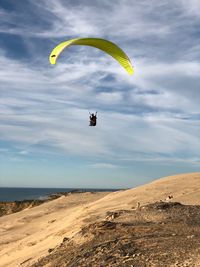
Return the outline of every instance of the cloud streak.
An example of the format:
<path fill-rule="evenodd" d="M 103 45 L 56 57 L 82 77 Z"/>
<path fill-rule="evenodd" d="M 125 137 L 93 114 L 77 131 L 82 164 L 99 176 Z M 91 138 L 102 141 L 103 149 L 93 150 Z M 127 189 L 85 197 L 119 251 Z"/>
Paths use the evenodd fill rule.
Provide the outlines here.
<path fill-rule="evenodd" d="M 167 160 L 186 161 L 196 163 L 200 155 L 199 125 L 200 71 L 199 44 L 197 30 L 200 18 L 199 11 L 199 2 L 194 0 L 189 8 L 189 2 L 180 0 L 175 2 L 168 0 L 160 2 L 153 0 L 133 1 L 119 0 L 114 3 L 106 1 L 84 1 L 84 6 L 82 1 L 52 1 L 29 2 L 25 6 L 27 13 L 21 13 L 16 7 L 11 10 L 4 8 L 0 8 L 1 22 L 0 33 L 4 37 L 0 43 L 1 50 L 0 63 L 0 138 L 2 142 L 8 142 L 18 149 L 17 153 L 27 157 L 33 153 L 40 154 L 43 148 L 55 153 L 66 155 L 94 157 L 97 162 L 92 166 L 109 168 L 115 166 L 118 161 L 122 163 L 125 158 L 131 158 L 135 160 Z M 119 44 L 130 56 L 135 67 L 135 73 L 134 77 L 129 77 L 114 60 L 97 50 L 86 47 L 71 47 L 62 54 L 57 65 L 53 67 L 48 64 L 48 56 L 52 48 L 62 40 L 80 36 L 95 36 L 107 38 Z M 88 110 L 99 110 L 98 127 L 94 129 L 88 128 Z M 12 57 L 12 50 L 17 50 L 7 38 L 16 38 L 20 39 L 27 53 L 26 58 L 20 49 L 16 57 Z M 111 159 L 117 162 L 110 163 Z"/>

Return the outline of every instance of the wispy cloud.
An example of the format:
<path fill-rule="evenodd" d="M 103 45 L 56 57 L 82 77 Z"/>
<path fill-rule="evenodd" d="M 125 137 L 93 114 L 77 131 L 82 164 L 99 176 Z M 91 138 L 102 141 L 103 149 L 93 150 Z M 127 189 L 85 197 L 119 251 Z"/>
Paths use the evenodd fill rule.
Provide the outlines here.
<path fill-rule="evenodd" d="M 190 2 L 181 0 L 177 1 L 167 0 L 160 2 L 153 0 L 132 1 L 120 0 L 114 2 L 104 1 L 76 1 L 51 1 L 27 1 L 25 8 L 27 12 L 23 12 L 18 8 L 10 10 L 5 8 L 0 8 L 0 34 L 5 37 L 0 41 L 1 52 L 0 61 L 0 139 L 18 147 L 18 154 L 29 156 L 33 153 L 40 153 L 43 148 L 55 153 L 66 155 L 95 157 L 99 162 L 92 167 L 101 168 L 112 168 L 117 165 L 105 162 L 112 159 L 119 160 L 128 157 L 143 160 L 148 153 L 148 160 L 165 159 L 181 160 L 197 161 L 200 149 L 199 132 L 200 66 L 198 28 L 199 22 L 199 2 L 194 0 Z M 61 41 L 80 36 L 96 36 L 110 39 L 118 44 L 125 50 L 132 60 L 135 68 L 135 73 L 134 77 L 129 77 L 114 60 L 95 49 L 84 47 L 72 47 L 62 54 L 57 65 L 52 67 L 48 62 L 48 56 L 52 48 Z M 98 110 L 98 126 L 94 129 L 88 127 L 88 110 Z M 21 41 L 21 45 L 16 46 L 11 43 L 18 37 Z M 21 51 L 22 47 L 26 50 L 27 56 Z"/>
<path fill-rule="evenodd" d="M 89 167 L 93 168 L 108 169 L 113 169 L 120 168 L 120 166 L 109 163 L 105 163 L 101 162 L 102 163 L 98 163 L 89 165 Z"/>

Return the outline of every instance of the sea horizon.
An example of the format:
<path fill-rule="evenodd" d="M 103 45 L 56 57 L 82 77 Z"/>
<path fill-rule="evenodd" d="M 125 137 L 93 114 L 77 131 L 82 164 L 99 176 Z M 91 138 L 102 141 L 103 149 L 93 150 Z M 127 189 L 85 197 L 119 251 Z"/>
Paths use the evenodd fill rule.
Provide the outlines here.
<path fill-rule="evenodd" d="M 0 202 L 20 201 L 27 200 L 44 200 L 48 198 L 51 194 L 55 194 L 61 192 L 70 192 L 74 191 L 89 192 L 99 192 L 99 191 L 103 192 L 108 191 L 112 192 L 117 191 L 123 189 L 99 188 L 63 188 L 55 187 L 57 188 L 51 187 L 0 187 Z"/>

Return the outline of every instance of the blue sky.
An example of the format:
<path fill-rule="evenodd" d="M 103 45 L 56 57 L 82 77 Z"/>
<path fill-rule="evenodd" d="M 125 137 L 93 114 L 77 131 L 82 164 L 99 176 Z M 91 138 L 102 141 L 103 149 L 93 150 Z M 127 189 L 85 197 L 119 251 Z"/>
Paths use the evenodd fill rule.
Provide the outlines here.
<path fill-rule="evenodd" d="M 200 37 L 200 2 L 196 0 L 165 0 L 161 1 L 153 0 L 112 0 L 94 0 L 70 1 L 54 0 L 27 1 L 3 0 L 0 4 L 0 177 L 0 186 L 70 187 L 98 187 L 105 188 L 132 187 L 166 175 L 179 173 L 200 171 Z M 127 53 L 135 68 L 135 75 L 129 76 L 115 60 L 98 50 L 90 47 L 77 46 L 71 47 L 63 52 L 55 66 L 49 64 L 48 57 L 51 51 L 59 42 L 78 37 L 92 37 L 105 38 L 117 44 Z M 98 127 L 88 127 L 88 111 L 98 111 Z"/>

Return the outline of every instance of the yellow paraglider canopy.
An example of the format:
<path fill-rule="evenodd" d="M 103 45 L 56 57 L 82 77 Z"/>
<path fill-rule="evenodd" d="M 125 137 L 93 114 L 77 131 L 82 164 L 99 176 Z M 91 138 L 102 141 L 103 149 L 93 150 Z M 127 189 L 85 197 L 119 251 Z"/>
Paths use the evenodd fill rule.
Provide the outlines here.
<path fill-rule="evenodd" d="M 49 60 L 51 64 L 56 64 L 56 61 L 59 56 L 63 50 L 71 45 L 85 45 L 95 47 L 105 52 L 117 60 L 122 67 L 131 75 L 132 75 L 134 71 L 130 60 L 126 54 L 125 54 L 121 48 L 120 48 L 115 44 L 107 40 L 98 38 L 78 38 L 76 39 L 72 39 L 61 43 L 54 48 L 51 53 L 49 57 Z"/>

